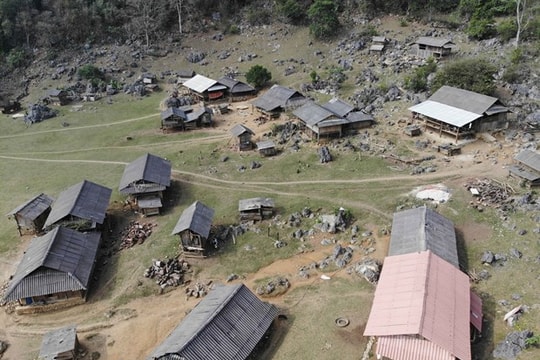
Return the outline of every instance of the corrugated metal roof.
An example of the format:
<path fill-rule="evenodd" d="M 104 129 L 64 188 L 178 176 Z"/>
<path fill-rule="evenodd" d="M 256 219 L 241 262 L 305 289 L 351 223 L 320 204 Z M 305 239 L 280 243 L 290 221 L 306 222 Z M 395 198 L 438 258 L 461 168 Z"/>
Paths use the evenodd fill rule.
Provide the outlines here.
<path fill-rule="evenodd" d="M 252 135 L 254 135 L 254 133 L 252 130 L 245 126 L 241 124 L 236 124 L 234 127 L 229 130 L 232 135 L 236 137 L 237 137 L 247 132 L 248 133 Z"/>
<path fill-rule="evenodd" d="M 540 153 L 527 149 L 525 149 L 516 155 L 514 159 L 524 165 L 525 165 L 534 170 L 540 172 Z"/>
<path fill-rule="evenodd" d="M 25 219 L 34 220 L 38 218 L 42 214 L 49 209 L 54 200 L 53 198 L 43 193 L 41 193 L 16 208 L 9 213 L 8 216 L 18 214 Z"/>
<path fill-rule="evenodd" d="M 534 174 L 531 172 L 521 168 L 519 166 L 513 165 L 508 168 L 509 172 L 531 182 L 535 182 L 539 180 L 540 179 L 540 175 L 538 174 Z"/>
<path fill-rule="evenodd" d="M 194 91 L 199 93 L 203 93 L 216 84 L 218 82 L 215 80 L 211 79 L 199 74 L 197 74 L 192 78 L 184 82 L 183 85 L 184 86 Z"/>
<path fill-rule="evenodd" d="M 452 47 L 455 45 L 452 41 L 446 38 L 433 37 L 429 36 L 430 37 L 420 37 L 414 42 L 417 44 L 425 45 L 429 46 L 438 47 L 446 47 L 444 48 Z"/>
<path fill-rule="evenodd" d="M 471 91 L 444 85 L 438 89 L 428 100 L 443 104 L 479 115 L 484 115 L 485 112 L 498 102 L 497 98 L 478 93 Z"/>
<path fill-rule="evenodd" d="M 427 100 L 419 104 L 410 107 L 409 110 L 457 127 L 462 127 L 472 122 L 477 119 L 482 117 L 482 115 L 474 113 L 461 109 L 440 103 L 431 100 Z"/>
<path fill-rule="evenodd" d="M 175 116 L 180 118 L 187 119 L 187 116 L 184 110 L 175 107 L 171 107 L 161 112 L 161 120 L 165 120 L 171 117 L 171 116 Z"/>
<path fill-rule="evenodd" d="M 274 206 L 274 201 L 272 198 L 268 198 L 256 197 L 257 198 L 243 199 L 239 200 L 239 211 L 243 211 L 264 208 L 262 207 L 273 208 Z"/>
<path fill-rule="evenodd" d="M 380 51 L 384 50 L 385 45 L 381 44 L 372 44 L 369 49 L 371 51 Z"/>
<path fill-rule="evenodd" d="M 354 111 L 347 114 L 346 119 L 351 123 L 361 122 L 365 122 L 367 121 L 372 122 L 374 121 L 374 117 L 361 111 Z"/>
<path fill-rule="evenodd" d="M 256 147 L 257 145 L 257 150 L 261 150 L 273 148 L 275 147 L 275 143 L 271 140 L 266 140 L 258 142 L 257 141 Z"/>
<path fill-rule="evenodd" d="M 418 335 L 424 338 L 462 360 L 471 360 L 469 332 L 470 312 L 470 292 L 468 276 L 452 265 L 429 251 L 415 253 L 386 257 L 384 263 L 376 290 L 371 310 L 364 333 L 365 336 L 389 336 Z"/>
<path fill-rule="evenodd" d="M 96 232 L 84 233 L 59 226 L 42 237 L 33 238 L 22 258 L 4 296 L 9 301 L 35 296 L 46 295 L 66 291 L 86 290 L 92 273 L 100 242 L 101 234 Z"/>
<path fill-rule="evenodd" d="M 142 209 L 147 209 L 158 208 L 162 207 L 161 197 L 157 195 L 153 197 L 149 197 L 139 198 L 137 200 L 137 206 Z"/>
<path fill-rule="evenodd" d="M 53 202 L 51 211 L 45 223 L 44 228 L 48 227 L 67 216 L 70 215 L 83 219 L 90 220 L 100 224 L 104 221 L 112 190 L 108 188 L 86 180 L 83 181 L 70 187 L 64 191 L 60 193 L 56 201 Z"/>
<path fill-rule="evenodd" d="M 272 111 L 276 110 L 281 107 L 286 107 L 289 101 L 293 98 L 299 98 L 306 99 L 303 95 L 296 91 L 292 89 L 286 88 L 276 84 L 274 85 L 267 91 L 252 102 L 253 105 L 266 111 Z"/>
<path fill-rule="evenodd" d="M 470 294 L 470 299 L 471 303 L 470 310 L 470 323 L 480 332 L 482 331 L 483 317 L 483 303 L 481 298 L 475 293 L 471 289 Z"/>
<path fill-rule="evenodd" d="M 39 355 L 39 360 L 57 360 L 57 355 L 70 352 L 71 351 L 75 351 L 77 346 L 77 335 L 75 325 L 71 325 L 62 328 L 50 331 L 44 334 Z"/>
<path fill-rule="evenodd" d="M 254 88 L 248 84 L 245 83 L 238 80 L 234 79 L 224 76 L 218 80 L 219 83 L 225 85 L 229 90 L 232 94 L 241 93 L 245 93 L 254 92 L 256 88 Z"/>
<path fill-rule="evenodd" d="M 210 232 L 212 222 L 214 214 L 214 210 L 208 207 L 199 201 L 195 201 L 194 203 L 184 210 L 177 223 L 172 233 L 174 235 L 188 229 L 206 238 L 207 238 Z"/>
<path fill-rule="evenodd" d="M 354 106 L 351 105 L 337 98 L 333 98 L 326 103 L 321 105 L 324 108 L 330 111 L 340 117 L 344 117 L 352 111 L 354 110 Z"/>
<path fill-rule="evenodd" d="M 383 43 L 387 42 L 387 41 L 386 37 L 382 36 L 373 36 L 372 38 L 372 42 L 381 42 Z"/>
<path fill-rule="evenodd" d="M 120 193 L 125 194 L 132 194 L 149 192 L 162 191 L 170 186 L 171 170 L 171 165 L 169 161 L 158 156 L 147 153 L 128 164 L 125 168 L 120 182 L 119 189 Z M 156 186 L 147 186 L 149 185 L 158 185 Z"/>
<path fill-rule="evenodd" d="M 336 117 L 336 115 L 330 111 L 319 105 L 313 102 L 308 102 L 297 109 L 292 113 L 298 118 L 305 123 L 310 126 L 318 125 L 322 121 L 332 117 Z"/>
<path fill-rule="evenodd" d="M 403 335 L 401 336 L 383 336 L 377 338 L 377 343 L 376 354 L 394 360 L 456 360 L 456 358 L 449 352 L 433 343 L 418 336 Z"/>
<path fill-rule="evenodd" d="M 226 360 L 239 360 L 246 359 L 261 339 L 277 315 L 278 311 L 276 307 L 260 300 L 243 284 L 235 285 L 217 285 L 184 319 L 161 345 L 157 347 L 148 360 L 183 359 Z"/>
<path fill-rule="evenodd" d="M 203 106 L 191 109 L 193 111 L 191 111 L 186 114 L 187 118 L 186 123 L 189 123 L 198 119 L 205 113 L 212 114 L 212 111 L 208 108 L 204 106 Z"/>
<path fill-rule="evenodd" d="M 410 209 L 394 213 L 388 255 L 391 256 L 430 250 L 435 254 L 447 261 L 459 269 L 459 262 L 457 248 L 457 243 L 454 225 L 452 221 L 425 206 Z"/>

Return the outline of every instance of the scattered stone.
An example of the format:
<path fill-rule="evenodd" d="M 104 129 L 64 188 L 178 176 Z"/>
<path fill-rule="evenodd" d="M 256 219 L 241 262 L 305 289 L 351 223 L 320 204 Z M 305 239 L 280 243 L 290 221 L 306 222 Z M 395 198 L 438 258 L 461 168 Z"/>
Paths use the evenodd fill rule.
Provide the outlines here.
<path fill-rule="evenodd" d="M 273 279 L 272 279 L 265 284 L 261 285 L 256 288 L 256 293 L 261 296 L 277 296 L 282 294 L 286 292 L 290 286 L 288 279 L 283 277 L 278 277 Z"/>
<path fill-rule="evenodd" d="M 503 342 L 497 344 L 493 352 L 493 357 L 497 359 L 512 360 L 516 359 L 520 352 L 527 348 L 527 340 L 533 336 L 533 332 L 529 330 L 525 330 L 523 331 L 517 331 L 509 333 L 506 337 Z"/>
<path fill-rule="evenodd" d="M 516 258 L 519 259 L 522 257 L 522 253 L 518 250 L 516 248 L 512 248 L 509 250 L 510 254 L 511 255 Z"/>
<path fill-rule="evenodd" d="M 191 272 L 189 263 L 183 259 L 173 258 L 165 261 L 157 260 L 153 260 L 152 265 L 144 271 L 144 276 L 151 279 L 155 279 L 155 282 L 163 289 L 169 286 L 177 286 L 189 283 L 189 280 L 185 280 L 185 275 Z"/>
<path fill-rule="evenodd" d="M 234 274 L 231 274 L 227 277 L 226 282 L 230 282 L 234 280 L 238 279 L 238 275 L 233 273 Z"/>
<path fill-rule="evenodd" d="M 369 282 L 375 285 L 378 281 L 381 269 L 381 265 L 377 260 L 370 258 L 364 258 L 354 266 L 354 270 L 358 275 L 362 276 Z"/>

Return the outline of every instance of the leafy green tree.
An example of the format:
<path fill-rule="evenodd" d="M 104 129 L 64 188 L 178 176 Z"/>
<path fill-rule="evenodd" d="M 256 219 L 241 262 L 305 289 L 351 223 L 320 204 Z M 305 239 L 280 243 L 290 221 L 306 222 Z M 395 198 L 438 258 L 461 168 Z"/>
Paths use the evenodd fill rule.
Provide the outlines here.
<path fill-rule="evenodd" d="M 280 0 L 278 4 L 278 9 L 282 16 L 284 16 L 287 22 L 294 24 L 300 24 L 306 18 L 306 13 L 305 9 L 298 1 L 294 0 Z"/>
<path fill-rule="evenodd" d="M 494 76 L 499 69 L 487 60 L 482 58 L 464 58 L 447 64 L 437 71 L 433 83 L 432 91 L 436 90 L 442 86 L 447 85 L 488 95 L 492 95 L 495 89 Z"/>
<path fill-rule="evenodd" d="M 88 80 L 102 80 L 104 79 L 104 75 L 102 71 L 97 67 L 91 64 L 87 64 L 82 66 L 78 69 L 78 73 L 83 79 Z"/>
<path fill-rule="evenodd" d="M 263 87 L 267 82 L 271 80 L 272 76 L 270 72 L 264 67 L 260 65 L 255 65 L 250 68 L 246 74 L 246 78 L 247 82 L 251 84 L 257 88 Z"/>
<path fill-rule="evenodd" d="M 479 17 L 475 15 L 470 21 L 467 30 L 467 35 L 472 39 L 480 40 L 485 39 L 492 37 L 495 33 L 494 23 L 492 18 L 487 18 Z"/>
<path fill-rule="evenodd" d="M 514 19 L 505 19 L 500 22 L 497 26 L 497 32 L 501 39 L 501 40 L 506 42 L 512 39 L 516 36 L 517 30 L 517 25 Z"/>
<path fill-rule="evenodd" d="M 437 70 L 437 65 L 432 57 L 430 57 L 425 64 L 415 69 L 412 74 L 405 76 L 405 88 L 418 92 L 427 90 L 428 86 L 428 76 L 433 73 Z"/>
<path fill-rule="evenodd" d="M 316 38 L 321 39 L 329 38 L 336 34 L 340 27 L 337 11 L 337 4 L 332 0 L 315 0 L 308 10 L 308 17 L 310 21 L 310 31 Z"/>

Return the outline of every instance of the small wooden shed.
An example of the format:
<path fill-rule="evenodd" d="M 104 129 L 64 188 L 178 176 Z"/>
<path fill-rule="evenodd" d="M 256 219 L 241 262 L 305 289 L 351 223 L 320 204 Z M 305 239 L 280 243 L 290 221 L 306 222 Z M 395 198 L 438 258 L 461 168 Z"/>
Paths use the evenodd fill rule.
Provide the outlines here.
<path fill-rule="evenodd" d="M 75 326 L 71 325 L 62 328 L 47 332 L 43 337 L 38 360 L 73 360 L 77 358 L 79 347 L 79 343 Z"/>
<path fill-rule="evenodd" d="M 50 103 L 51 104 L 61 106 L 66 105 L 69 101 L 68 94 L 65 90 L 57 89 L 52 89 L 47 92 L 47 98 Z"/>
<path fill-rule="evenodd" d="M 230 132 L 236 140 L 236 146 L 239 151 L 244 151 L 251 150 L 253 146 L 252 140 L 251 139 L 254 134 L 252 130 L 241 124 L 237 124 L 232 128 L 231 127 Z"/>
<path fill-rule="evenodd" d="M 509 167 L 509 172 L 511 176 L 514 176 L 524 181 L 529 187 L 533 187 L 540 186 L 540 153 L 529 149 L 525 149 L 518 153 L 515 157 L 516 164 Z"/>
<path fill-rule="evenodd" d="M 274 200 L 270 198 L 255 197 L 257 198 L 252 198 L 239 200 L 239 208 L 240 220 L 244 221 L 255 220 L 263 220 L 272 217 L 274 212 Z"/>
<path fill-rule="evenodd" d="M 39 234 L 42 230 L 44 224 L 51 210 L 51 204 L 53 203 L 54 199 L 43 193 L 41 193 L 13 210 L 7 215 L 9 218 L 13 217 L 17 224 L 17 228 L 20 236 L 32 234 Z"/>
<path fill-rule="evenodd" d="M 271 140 L 262 140 L 264 141 L 257 142 L 256 146 L 259 153 L 264 156 L 272 156 L 276 154 L 277 152 L 275 145 L 275 143 Z"/>
<path fill-rule="evenodd" d="M 203 257 L 206 255 L 208 239 L 209 237 L 214 214 L 214 210 L 211 208 L 196 200 L 194 203 L 184 210 L 171 234 L 180 236 L 181 248 L 185 256 Z"/>
<path fill-rule="evenodd" d="M 185 130 L 185 123 L 187 120 L 187 116 L 186 112 L 182 109 L 175 107 L 171 107 L 161 112 L 161 127 L 163 130 L 174 129 L 178 129 Z"/>
<path fill-rule="evenodd" d="M 379 53 L 379 54 L 383 52 L 388 41 L 386 37 L 382 36 L 373 36 L 372 39 L 372 44 L 369 49 L 369 53 Z"/>
<path fill-rule="evenodd" d="M 452 50 L 455 46 L 455 43 L 446 38 L 430 37 L 419 37 L 415 42 L 416 55 L 423 58 L 433 57 L 436 58 L 441 58 L 450 55 Z"/>

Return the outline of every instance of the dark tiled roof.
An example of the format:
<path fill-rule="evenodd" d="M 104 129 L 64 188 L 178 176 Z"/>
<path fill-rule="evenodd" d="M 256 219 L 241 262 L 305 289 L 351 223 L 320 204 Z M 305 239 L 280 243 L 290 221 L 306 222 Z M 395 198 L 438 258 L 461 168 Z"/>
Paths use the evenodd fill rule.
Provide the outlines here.
<path fill-rule="evenodd" d="M 60 194 L 55 202 L 53 202 L 51 211 L 45 223 L 44 228 L 51 226 L 65 217 L 71 215 L 83 219 L 90 220 L 102 225 L 105 218 L 112 190 L 106 187 L 105 187 L 86 180 L 74 185 L 62 192 Z"/>
<path fill-rule="evenodd" d="M 436 91 L 428 100 L 433 101 L 460 109 L 468 111 L 475 114 L 482 115 L 495 104 L 498 102 L 498 99 L 493 97 L 466 90 L 444 85 Z"/>
<path fill-rule="evenodd" d="M 297 117 L 308 125 L 314 126 L 327 119 L 337 117 L 334 113 L 313 102 L 308 102 L 297 109 L 292 113 Z"/>
<path fill-rule="evenodd" d="M 335 114 L 340 117 L 344 117 L 352 111 L 354 110 L 354 106 L 351 105 L 337 98 L 334 98 L 329 101 L 321 106 Z"/>
<path fill-rule="evenodd" d="M 236 137 L 237 137 L 247 132 L 248 133 L 252 135 L 254 135 L 253 131 L 245 126 L 241 124 L 237 124 L 232 128 L 230 130 L 231 134 Z"/>
<path fill-rule="evenodd" d="M 451 47 L 456 44 L 454 44 L 450 39 L 435 37 L 430 36 L 426 37 L 420 37 L 414 42 L 417 44 L 425 45 L 429 46 L 438 47 Z"/>
<path fill-rule="evenodd" d="M 211 360 L 241 360 L 246 359 L 266 332 L 277 315 L 278 311 L 276 307 L 260 300 L 245 286 L 241 284 L 235 285 L 217 285 L 184 319 L 162 344 L 158 346 L 148 360 L 198 359 Z"/>
<path fill-rule="evenodd" d="M 253 87 L 247 84 L 237 80 L 229 78 L 230 77 L 223 77 L 218 80 L 217 81 L 221 84 L 225 85 L 229 90 L 232 94 L 243 93 L 248 93 L 256 91 Z"/>
<path fill-rule="evenodd" d="M 195 233 L 207 238 L 210 232 L 212 222 L 214 214 L 214 210 L 210 208 L 198 201 L 197 201 L 184 210 L 177 223 L 172 233 L 174 235 L 188 229 Z"/>
<path fill-rule="evenodd" d="M 276 110 L 281 107 L 281 108 L 286 107 L 289 101 L 294 98 L 298 98 L 305 99 L 305 97 L 297 91 L 277 85 L 273 85 L 268 91 L 258 98 L 252 102 L 253 105 L 266 111 L 272 111 Z"/>
<path fill-rule="evenodd" d="M 126 166 L 120 182 L 119 189 L 120 193 L 125 194 L 131 194 L 151 192 L 162 191 L 170 186 L 171 170 L 171 166 L 170 162 L 158 156 L 147 153 L 130 163 Z"/>
<path fill-rule="evenodd" d="M 538 172 L 540 172 L 540 153 L 527 149 L 525 149 L 515 156 L 515 160 L 528 167 Z"/>
<path fill-rule="evenodd" d="M 392 256 L 429 250 L 459 269 L 459 262 L 457 250 L 457 243 L 454 225 L 451 220 L 424 206 L 395 213 L 393 217 L 393 221 L 388 255 Z"/>
<path fill-rule="evenodd" d="M 39 216 L 49 209 L 54 200 L 54 199 L 47 195 L 43 193 L 41 193 L 13 210 L 8 214 L 8 216 L 17 214 L 26 219 L 33 220 L 37 219 Z"/>
<path fill-rule="evenodd" d="M 179 117 L 180 118 L 187 119 L 187 115 L 186 114 L 182 109 L 174 107 L 171 107 L 161 112 L 161 120 L 165 120 L 173 116 Z"/>
<path fill-rule="evenodd" d="M 26 251 L 4 295 L 5 299 L 9 301 L 29 297 L 52 294 L 65 291 L 87 290 L 99 246 L 101 236 L 98 232 L 83 233 L 63 227 L 58 227 L 41 237 L 33 238 Z"/>

